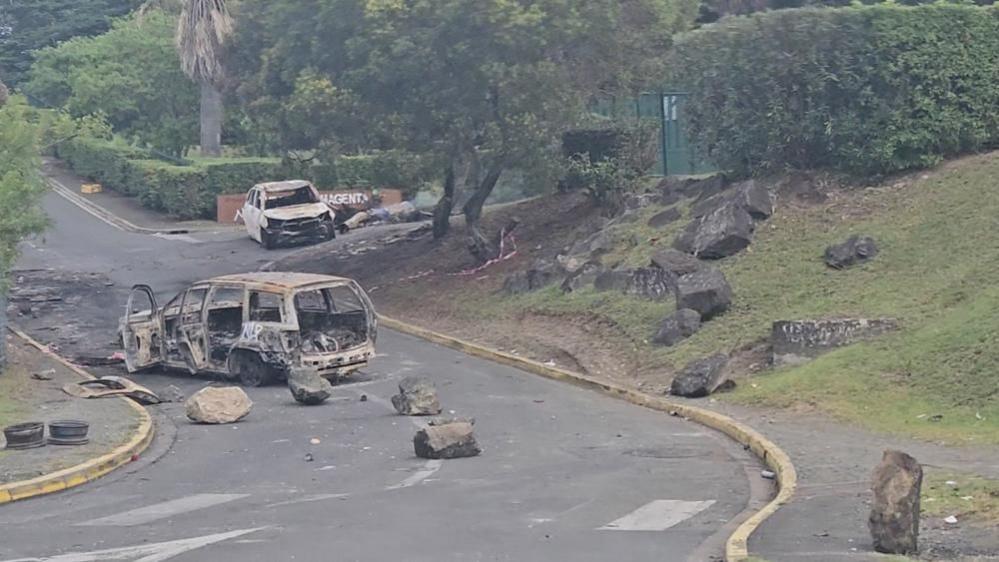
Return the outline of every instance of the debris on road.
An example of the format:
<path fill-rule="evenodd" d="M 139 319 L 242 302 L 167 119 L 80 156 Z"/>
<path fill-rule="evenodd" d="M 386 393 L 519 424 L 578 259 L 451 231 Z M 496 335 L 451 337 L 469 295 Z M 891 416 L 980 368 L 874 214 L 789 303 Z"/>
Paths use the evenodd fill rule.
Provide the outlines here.
<path fill-rule="evenodd" d="M 442 425 L 433 425 L 419 430 L 413 438 L 415 454 L 419 457 L 429 459 L 449 459 L 476 456 L 482 452 L 474 436 L 472 424 L 467 422 L 455 422 Z"/>
<path fill-rule="evenodd" d="M 44 424 L 40 422 L 26 422 L 9 426 L 3 429 L 6 444 L 5 448 L 11 450 L 27 449 L 40 447 L 45 445 L 44 436 Z"/>
<path fill-rule="evenodd" d="M 920 515 L 920 495 L 923 473 L 921 465 L 912 457 L 900 451 L 886 450 L 881 462 L 875 470 L 872 479 L 872 488 L 874 496 L 868 525 L 873 541 L 873 547 L 878 552 L 889 554 L 910 554 L 918 552 L 918 542 Z"/>
<path fill-rule="evenodd" d="M 310 440 L 310 444 L 315 445 L 317 445 L 321 443 L 321 440 L 318 438 L 311 438 Z"/>
<path fill-rule="evenodd" d="M 772 471 L 768 470 L 762 470 L 761 472 L 761 476 L 762 478 L 772 480 L 776 478 L 776 473 Z"/>
<path fill-rule="evenodd" d="M 47 381 L 52 380 L 55 373 L 55 369 L 48 369 L 48 370 L 37 372 L 31 374 L 31 378 L 35 380 L 43 381 Z"/>
<path fill-rule="evenodd" d="M 362 394 L 360 397 L 360 401 L 362 402 L 366 402 L 368 399 L 367 395 L 366 394 Z"/>
<path fill-rule="evenodd" d="M 333 388 L 330 382 L 315 372 L 296 368 L 292 368 L 289 372 L 287 382 L 290 391 L 295 400 L 300 403 L 306 405 L 319 405 L 326 401 L 332 394 Z"/>
<path fill-rule="evenodd" d="M 442 409 L 438 399 L 436 389 L 433 383 L 428 378 L 411 376 L 403 379 L 399 384 L 399 394 L 392 397 L 391 402 L 399 414 L 412 416 L 431 415 L 437 415 L 441 413 Z"/>
<path fill-rule="evenodd" d="M 48 423 L 49 435 L 48 443 L 56 445 L 82 445 L 89 442 L 88 434 L 89 428 L 89 423 L 81 420 L 59 420 Z"/>
<path fill-rule="evenodd" d="M 97 379 L 67 384 L 62 387 L 63 391 L 72 396 L 82 398 L 102 398 L 112 396 L 124 395 L 144 405 L 160 404 L 162 400 L 149 389 L 123 377 L 109 375 Z"/>
<path fill-rule="evenodd" d="M 951 525 L 954 525 L 958 523 L 958 520 L 956 516 L 951 515 L 945 518 L 944 517 L 944 522 Z"/>
<path fill-rule="evenodd" d="M 214 424 L 234 423 L 249 414 L 253 404 L 251 400 L 241 388 L 232 386 L 228 387 L 205 387 L 190 397 L 185 404 L 186 414 L 190 420 L 197 423 Z"/>
<path fill-rule="evenodd" d="M 304 457 L 305 462 L 313 462 L 314 460 L 314 458 L 312 454 L 311 453 L 307 453 Z"/>
<path fill-rule="evenodd" d="M 160 396 L 163 401 L 175 403 L 183 402 L 185 398 L 183 391 L 175 385 L 169 385 L 161 391 Z"/>

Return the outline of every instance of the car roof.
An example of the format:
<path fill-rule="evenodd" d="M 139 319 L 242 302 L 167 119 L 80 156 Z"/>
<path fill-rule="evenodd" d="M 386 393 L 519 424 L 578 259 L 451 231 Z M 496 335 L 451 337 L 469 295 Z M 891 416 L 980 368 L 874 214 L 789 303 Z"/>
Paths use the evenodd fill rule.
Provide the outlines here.
<path fill-rule="evenodd" d="M 292 290 L 315 285 L 350 282 L 348 278 L 315 274 L 288 272 L 254 272 L 216 277 L 203 281 L 203 283 L 225 283 L 242 284 L 263 289 L 282 290 Z"/>
<path fill-rule="evenodd" d="M 256 184 L 254 187 L 259 189 L 266 193 L 273 193 L 291 191 L 307 186 L 311 186 L 311 183 L 305 180 L 288 180 L 284 181 L 267 182 Z"/>

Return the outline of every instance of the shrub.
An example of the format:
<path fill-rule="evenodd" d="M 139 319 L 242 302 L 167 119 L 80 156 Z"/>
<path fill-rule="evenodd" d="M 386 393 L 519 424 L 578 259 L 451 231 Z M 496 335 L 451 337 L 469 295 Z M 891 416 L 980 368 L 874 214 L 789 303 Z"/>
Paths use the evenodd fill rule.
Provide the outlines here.
<path fill-rule="evenodd" d="M 892 5 L 862 6 L 834 9 L 793 9 L 729 18 L 680 37 L 671 56 L 671 83 L 684 86 L 692 93 L 686 107 L 690 139 L 723 167 L 744 172 L 759 172 L 787 167 L 832 169 L 860 175 L 874 175 L 933 165 L 945 157 L 989 147 L 999 141 L 999 90 L 993 86 L 999 74 L 999 13 L 997 9 L 967 5 L 937 4 L 912 7 Z"/>

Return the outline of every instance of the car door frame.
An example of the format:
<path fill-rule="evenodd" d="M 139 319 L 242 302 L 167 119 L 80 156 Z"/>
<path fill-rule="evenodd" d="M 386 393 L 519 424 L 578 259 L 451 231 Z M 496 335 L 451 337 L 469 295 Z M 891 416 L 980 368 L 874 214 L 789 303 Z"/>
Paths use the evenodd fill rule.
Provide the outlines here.
<path fill-rule="evenodd" d="M 206 309 L 212 284 L 199 284 L 190 287 L 186 290 L 181 300 L 176 329 L 177 333 L 176 338 L 178 347 L 185 364 L 191 375 L 208 368 L 208 344 L 206 320 Z M 189 313 L 185 310 L 189 296 L 194 291 L 205 290 L 199 309 Z M 188 318 L 193 318 L 194 322 L 188 322 Z M 186 353 L 182 345 L 187 347 Z"/>
<path fill-rule="evenodd" d="M 255 187 L 248 192 L 247 197 L 244 203 L 242 214 L 245 227 L 249 236 L 256 241 L 260 242 L 260 219 L 262 214 L 259 207 L 261 191 Z"/>
<path fill-rule="evenodd" d="M 127 371 L 131 373 L 159 365 L 164 362 L 165 352 L 163 341 L 163 323 L 153 290 L 147 285 L 140 284 L 132 287 L 127 298 L 125 315 L 122 321 L 121 332 L 123 351 Z M 135 295 L 139 292 L 143 293 L 148 297 L 151 307 L 148 315 L 134 312 Z"/>

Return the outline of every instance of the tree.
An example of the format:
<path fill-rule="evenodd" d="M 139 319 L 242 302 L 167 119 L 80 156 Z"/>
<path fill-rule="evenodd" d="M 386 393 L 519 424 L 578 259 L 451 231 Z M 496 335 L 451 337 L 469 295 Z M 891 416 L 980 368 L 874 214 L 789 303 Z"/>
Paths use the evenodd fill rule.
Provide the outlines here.
<path fill-rule="evenodd" d="M 176 44 L 184 73 L 200 86 L 200 143 L 202 154 L 208 156 L 221 156 L 221 130 L 223 118 L 223 103 L 221 89 L 225 75 L 222 59 L 224 44 L 233 31 L 233 24 L 225 0 L 186 0 L 183 5 L 177 29 Z"/>
<path fill-rule="evenodd" d="M 48 106 L 64 108 L 75 117 L 96 114 L 104 115 L 118 134 L 178 157 L 197 140 L 197 90 L 181 71 L 173 44 L 177 18 L 160 11 L 147 13 L 141 23 L 132 18 L 118 20 L 106 34 L 90 38 L 78 37 L 39 52 L 23 90 Z"/>
<path fill-rule="evenodd" d="M 27 73 L 34 59 L 34 51 L 80 36 L 92 36 L 101 34 L 108 30 L 113 19 L 125 15 L 138 6 L 141 0 L 90 0 L 83 2 L 76 0 L 6 0 L 0 3 L 0 74 L 10 87 L 18 87 L 27 77 Z"/>
<path fill-rule="evenodd" d="M 387 145 L 431 155 L 441 161 L 444 192 L 435 212 L 435 235 L 444 236 L 459 191 L 468 191 L 464 209 L 472 252 L 480 261 L 496 256 L 495 242 L 480 229 L 482 206 L 505 171 L 515 166 L 523 170 L 558 159 L 559 135 L 586 115 L 586 106 L 594 94 L 607 91 L 635 91 L 659 80 L 664 52 L 674 31 L 685 28 L 696 16 L 696 0 L 534 0 L 338 0 L 323 2 L 245 0 L 243 12 L 256 36 L 238 42 L 252 46 L 260 36 L 258 59 L 243 59 L 238 71 L 255 75 L 244 90 L 250 104 L 263 99 L 280 102 L 292 96 L 296 76 L 307 71 L 324 75 L 353 102 L 352 110 L 368 124 L 361 131 L 331 126 L 328 136 L 383 148 Z"/>

